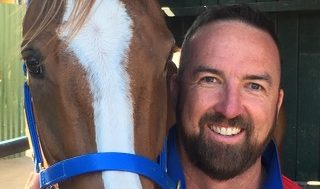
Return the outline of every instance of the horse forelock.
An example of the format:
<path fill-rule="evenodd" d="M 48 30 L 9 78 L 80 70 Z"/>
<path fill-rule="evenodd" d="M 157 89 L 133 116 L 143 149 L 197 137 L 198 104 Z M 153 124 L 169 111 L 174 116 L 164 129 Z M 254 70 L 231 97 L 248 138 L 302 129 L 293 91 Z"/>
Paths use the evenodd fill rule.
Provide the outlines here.
<path fill-rule="evenodd" d="M 58 20 L 63 12 L 62 9 L 65 9 L 65 5 L 67 4 L 68 0 L 42 0 L 40 2 L 33 0 L 29 6 L 27 10 L 31 9 L 35 6 L 40 6 L 25 16 L 24 23 L 28 22 L 32 22 L 31 26 L 27 27 L 27 29 L 24 33 L 24 42 L 22 48 L 23 50 L 30 43 L 38 37 L 41 33 L 45 31 L 50 24 L 55 20 L 59 22 Z M 75 2 L 70 13 L 69 23 L 65 23 L 65 27 L 72 28 L 69 32 L 68 39 L 70 39 L 75 35 L 85 22 L 87 17 L 91 10 L 94 4 L 95 0 L 79 0 Z"/>
<path fill-rule="evenodd" d="M 89 13 L 86 13 L 87 17 L 80 25 L 76 24 L 80 28 L 74 29 L 74 24 L 68 24 L 74 19 L 72 15 L 76 15 L 78 4 L 78 0 L 66 0 L 65 9 L 62 21 L 63 24 L 59 30 L 59 38 L 67 43 L 68 51 L 72 53 L 87 73 L 87 78 L 90 88 L 93 101 L 92 104 L 93 110 L 97 149 L 98 152 L 116 152 L 135 153 L 134 147 L 133 108 L 130 85 L 130 77 L 127 71 L 128 58 L 127 56 L 132 36 L 132 26 L 133 22 L 127 12 L 125 5 L 120 0 L 97 0 L 93 3 Z M 138 175 L 124 172 L 103 172 L 104 187 L 109 189 L 122 188 L 127 188 L 138 189 L 142 188 Z"/>

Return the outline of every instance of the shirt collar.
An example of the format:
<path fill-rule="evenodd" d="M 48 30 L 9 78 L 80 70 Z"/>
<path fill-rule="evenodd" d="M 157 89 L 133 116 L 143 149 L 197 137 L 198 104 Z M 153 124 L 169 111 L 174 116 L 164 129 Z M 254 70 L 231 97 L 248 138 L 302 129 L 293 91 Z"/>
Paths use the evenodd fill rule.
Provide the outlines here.
<path fill-rule="evenodd" d="M 279 161 L 276 145 L 272 139 L 267 146 L 262 156 L 262 164 L 266 172 L 266 175 L 263 186 L 263 189 L 278 188 L 283 188 L 282 182 L 282 178 Z"/>
<path fill-rule="evenodd" d="M 186 189 L 185 180 L 182 167 L 177 149 L 176 138 L 177 137 L 176 132 L 176 126 L 175 126 L 170 129 L 167 141 L 167 148 L 168 152 L 167 161 L 168 164 L 167 168 L 169 176 L 176 182 L 180 182 L 181 186 L 181 189 Z"/>

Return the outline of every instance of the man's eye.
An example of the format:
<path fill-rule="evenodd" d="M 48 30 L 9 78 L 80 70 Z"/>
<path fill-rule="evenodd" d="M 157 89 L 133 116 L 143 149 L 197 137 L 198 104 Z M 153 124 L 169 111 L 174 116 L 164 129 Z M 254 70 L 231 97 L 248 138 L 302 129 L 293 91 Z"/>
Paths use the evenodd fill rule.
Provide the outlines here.
<path fill-rule="evenodd" d="M 209 76 L 207 76 L 200 79 L 201 84 L 202 83 L 210 84 L 214 83 L 218 83 L 219 82 L 217 78 L 215 77 Z"/>
<path fill-rule="evenodd" d="M 251 88 L 249 89 L 257 90 L 261 90 L 264 88 L 262 86 L 256 83 L 250 83 L 249 87 Z"/>
<path fill-rule="evenodd" d="M 205 77 L 201 79 L 203 81 L 208 83 L 212 82 L 212 83 L 216 81 L 217 80 L 213 77 Z"/>

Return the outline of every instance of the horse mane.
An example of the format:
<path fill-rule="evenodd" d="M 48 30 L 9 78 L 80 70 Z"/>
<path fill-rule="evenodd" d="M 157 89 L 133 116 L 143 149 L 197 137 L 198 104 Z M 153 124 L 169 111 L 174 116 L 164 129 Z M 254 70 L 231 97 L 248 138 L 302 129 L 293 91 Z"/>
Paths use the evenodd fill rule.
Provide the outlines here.
<path fill-rule="evenodd" d="M 62 11 L 67 4 L 67 0 L 41 0 L 41 6 L 35 20 L 29 29 L 25 32 L 24 37 L 24 44 L 21 49 L 23 49 L 41 33 L 50 25 L 52 21 L 59 19 L 57 24 L 62 24 L 62 15 L 58 15 L 64 12 Z M 96 0 L 76 0 L 71 12 L 70 18 L 68 23 L 63 23 L 66 27 L 71 28 L 66 40 L 69 41 L 80 29 L 85 22 L 88 15 Z M 27 20 L 26 16 L 24 19 Z"/>

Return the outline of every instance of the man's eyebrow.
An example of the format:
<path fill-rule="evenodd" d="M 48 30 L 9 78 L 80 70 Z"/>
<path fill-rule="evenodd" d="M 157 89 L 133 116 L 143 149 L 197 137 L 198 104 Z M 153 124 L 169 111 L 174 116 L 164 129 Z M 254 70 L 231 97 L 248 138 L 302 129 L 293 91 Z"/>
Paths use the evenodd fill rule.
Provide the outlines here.
<path fill-rule="evenodd" d="M 272 86 L 273 83 L 272 82 L 271 76 L 267 73 L 263 73 L 265 74 L 257 75 L 246 75 L 244 78 L 244 80 L 260 80 L 265 81 L 270 85 L 268 86 Z"/>
<path fill-rule="evenodd" d="M 209 73 L 214 74 L 219 76 L 224 77 L 224 76 L 223 72 L 217 69 L 204 66 L 198 66 L 194 71 L 193 69 L 192 76 L 193 78 L 197 77 L 199 73 Z"/>

